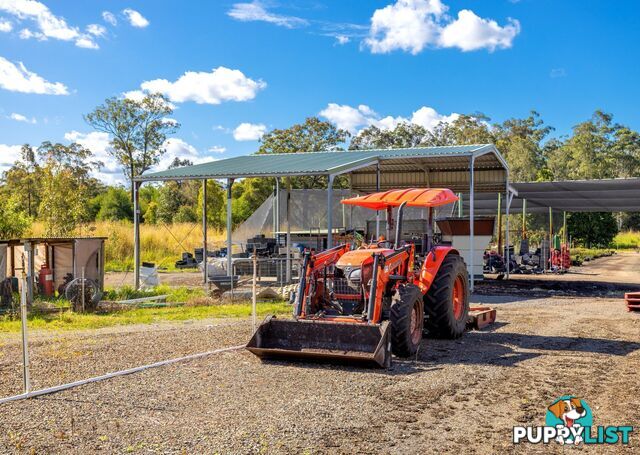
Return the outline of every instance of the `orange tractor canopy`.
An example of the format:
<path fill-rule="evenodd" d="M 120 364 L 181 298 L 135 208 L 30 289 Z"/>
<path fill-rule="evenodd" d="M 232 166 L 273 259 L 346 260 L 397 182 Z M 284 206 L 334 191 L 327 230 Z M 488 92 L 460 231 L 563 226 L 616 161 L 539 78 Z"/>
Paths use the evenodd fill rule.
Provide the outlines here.
<path fill-rule="evenodd" d="M 261 358 L 327 359 L 371 364 L 386 367 L 390 365 L 392 353 L 400 357 L 410 357 L 418 351 L 424 331 L 431 336 L 443 338 L 457 338 L 465 332 L 469 311 L 468 269 L 459 253 L 449 245 L 434 245 L 432 232 L 433 218 L 432 208 L 458 201 L 457 196 L 449 189 L 415 189 L 391 190 L 343 200 L 343 204 L 354 205 L 387 212 L 388 238 L 352 250 L 350 245 L 340 245 L 322 252 L 305 251 L 299 285 L 293 297 L 294 320 L 280 320 L 270 315 L 258 329 L 246 347 Z M 423 254 L 417 254 L 414 243 L 401 241 L 403 213 L 406 206 L 428 208 L 427 241 Z M 395 226 L 395 238 L 392 243 L 389 239 Z M 397 210 L 395 224 L 392 216 L 394 206 Z"/>

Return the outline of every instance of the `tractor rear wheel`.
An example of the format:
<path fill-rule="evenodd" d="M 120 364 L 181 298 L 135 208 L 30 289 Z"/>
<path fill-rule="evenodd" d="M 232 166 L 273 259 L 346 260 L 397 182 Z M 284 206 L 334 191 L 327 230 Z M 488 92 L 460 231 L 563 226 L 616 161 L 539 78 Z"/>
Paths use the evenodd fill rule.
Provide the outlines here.
<path fill-rule="evenodd" d="M 424 297 L 425 313 L 427 317 L 426 326 L 429 337 L 454 339 L 460 337 L 465 331 L 468 317 L 469 305 L 468 271 L 463 259 L 458 254 L 448 254 L 441 265 L 431 286 Z"/>
<path fill-rule="evenodd" d="M 413 355 L 417 352 L 421 342 L 423 334 L 424 320 L 424 305 L 422 295 L 419 288 L 413 285 L 403 285 L 399 287 L 390 311 L 391 333 L 391 345 L 393 354 L 399 357 L 408 357 Z"/>

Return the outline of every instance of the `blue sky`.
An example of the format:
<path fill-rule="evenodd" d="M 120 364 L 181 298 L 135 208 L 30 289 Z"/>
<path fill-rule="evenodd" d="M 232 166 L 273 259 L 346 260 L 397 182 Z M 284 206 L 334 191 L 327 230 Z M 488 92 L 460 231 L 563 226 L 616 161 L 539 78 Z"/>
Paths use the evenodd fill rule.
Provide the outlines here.
<path fill-rule="evenodd" d="M 356 132 L 372 123 L 386 128 L 400 121 L 413 121 L 428 127 L 457 113 L 483 112 L 498 121 L 536 109 L 560 136 L 599 107 L 614 114 L 617 121 L 640 130 L 638 82 L 640 78 L 640 2 L 513 0 L 416 0 L 342 1 L 319 0 L 229 1 L 58 1 L 0 0 L 0 169 L 14 161 L 19 144 L 78 140 L 105 159 L 108 138 L 93 132 L 81 117 L 109 96 L 135 96 L 141 89 L 164 91 L 176 107 L 173 117 L 182 124 L 161 166 L 176 155 L 200 161 L 251 153 L 257 149 L 259 134 L 274 128 L 284 128 L 318 114 Z M 100 176 L 110 182 L 121 180 L 116 163 L 108 161 Z"/>

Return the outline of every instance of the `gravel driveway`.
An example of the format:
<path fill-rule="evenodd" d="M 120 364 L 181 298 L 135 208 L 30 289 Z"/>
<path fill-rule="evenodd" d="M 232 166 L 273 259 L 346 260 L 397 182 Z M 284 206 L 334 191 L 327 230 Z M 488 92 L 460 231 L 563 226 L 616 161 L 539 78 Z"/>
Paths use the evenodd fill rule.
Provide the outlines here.
<path fill-rule="evenodd" d="M 640 315 L 627 313 L 620 299 L 495 297 L 481 296 L 474 299 L 498 306 L 498 323 L 492 331 L 469 333 L 457 341 L 425 340 L 416 360 L 396 361 L 391 371 L 309 364 L 263 363 L 246 351 L 231 352 L 135 374 L 31 400 L 0 405 L 0 452 L 73 453 L 422 453 L 492 453 L 561 451 L 561 447 L 512 446 L 511 433 L 513 425 L 543 425 L 545 409 L 557 397 L 570 392 L 586 400 L 593 410 L 596 424 L 640 426 L 640 384 L 637 373 L 640 369 Z M 248 321 L 207 321 L 188 325 L 165 325 L 112 329 L 94 337 L 84 334 L 75 336 L 100 340 L 91 346 L 78 348 L 81 354 L 40 365 L 34 376 L 44 378 L 50 370 L 52 378 L 38 385 L 69 377 L 129 366 L 137 361 L 136 351 L 160 358 L 246 342 Z M 631 450 L 614 445 L 606 450 L 628 454 L 640 447 L 640 434 L 632 434 Z M 60 338 L 34 349 L 52 349 Z M 9 391 L 3 381 L 2 392 Z"/>

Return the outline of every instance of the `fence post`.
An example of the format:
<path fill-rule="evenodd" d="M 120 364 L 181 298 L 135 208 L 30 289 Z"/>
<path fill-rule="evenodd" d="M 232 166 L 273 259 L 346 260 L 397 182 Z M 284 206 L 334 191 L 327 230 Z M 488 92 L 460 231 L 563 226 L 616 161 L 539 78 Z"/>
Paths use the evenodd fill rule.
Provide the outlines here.
<path fill-rule="evenodd" d="M 21 307 L 22 346 L 23 362 L 23 377 L 24 393 L 27 394 L 31 391 L 29 359 L 28 342 L 27 313 L 27 292 L 28 281 L 23 271 L 22 278 Z"/>
<path fill-rule="evenodd" d="M 82 307 L 82 313 L 85 313 L 85 293 L 86 295 L 85 286 L 85 267 L 82 267 L 81 272 L 81 289 L 82 295 L 81 299 Z"/>
<path fill-rule="evenodd" d="M 252 317 L 253 333 L 256 329 L 256 317 L 257 295 L 257 254 L 255 245 L 254 244 L 253 257 L 253 272 L 252 295 Z"/>

